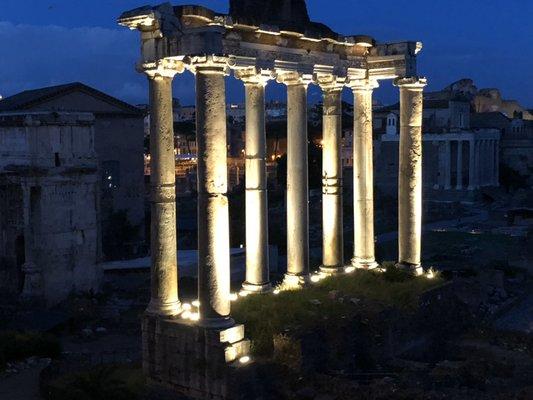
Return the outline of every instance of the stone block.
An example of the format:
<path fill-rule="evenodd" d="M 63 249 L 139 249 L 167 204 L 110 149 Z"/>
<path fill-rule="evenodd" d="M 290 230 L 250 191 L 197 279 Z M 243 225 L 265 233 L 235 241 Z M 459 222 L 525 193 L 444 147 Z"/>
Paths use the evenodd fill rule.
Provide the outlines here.
<path fill-rule="evenodd" d="M 143 368 L 151 385 L 155 385 L 173 390 L 177 393 L 195 399 L 225 399 L 256 398 L 256 396 L 249 396 L 250 390 L 250 382 L 245 381 L 254 375 L 255 367 L 253 363 L 244 364 L 239 362 L 240 358 L 249 355 L 250 349 L 250 342 L 244 338 L 244 325 L 239 325 L 226 329 L 208 329 L 189 322 L 184 322 L 145 315 L 142 322 L 143 344 Z M 243 373 L 247 376 L 246 380 L 242 379 Z M 246 383 L 247 387 L 242 390 L 240 389 Z M 242 398 L 243 393 L 249 394 Z"/>

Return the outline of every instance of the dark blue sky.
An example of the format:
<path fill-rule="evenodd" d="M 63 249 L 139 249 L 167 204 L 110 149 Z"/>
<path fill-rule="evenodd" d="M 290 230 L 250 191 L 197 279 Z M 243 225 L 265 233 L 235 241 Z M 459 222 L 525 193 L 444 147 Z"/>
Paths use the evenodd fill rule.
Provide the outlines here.
<path fill-rule="evenodd" d="M 346 34 L 368 33 L 380 41 L 417 40 L 424 42 L 424 50 L 420 55 L 419 71 L 430 80 L 429 90 L 437 90 L 462 77 L 473 78 L 478 87 L 499 87 L 505 98 L 518 100 L 527 107 L 533 107 L 533 0 L 307 0 L 311 19 L 325 23 L 338 32 Z M 116 25 L 116 18 L 123 11 L 149 3 L 149 0 L 0 0 L 0 94 L 6 96 L 28 89 L 73 81 L 81 81 L 132 103 L 145 102 L 147 89 L 145 79 L 133 69 L 139 51 L 139 35 Z M 175 95 L 185 103 L 193 103 L 193 81 L 190 74 L 178 76 L 175 85 Z M 174 4 L 201 4 L 219 11 L 227 11 L 229 0 L 175 0 Z M 387 83 L 375 93 L 377 98 L 386 103 L 396 101 L 397 93 Z M 228 99 L 234 102 L 241 101 L 243 90 L 239 82 L 229 82 Z M 268 88 L 270 96 L 283 98 L 283 88 L 274 84 Z M 310 93 L 311 100 L 319 98 L 319 93 L 313 89 Z"/>

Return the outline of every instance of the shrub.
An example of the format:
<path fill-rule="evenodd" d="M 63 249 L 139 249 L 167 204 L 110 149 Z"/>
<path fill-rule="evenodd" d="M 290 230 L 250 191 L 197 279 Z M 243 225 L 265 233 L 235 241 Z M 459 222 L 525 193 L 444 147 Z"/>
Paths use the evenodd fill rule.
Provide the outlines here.
<path fill-rule="evenodd" d="M 136 400 L 141 399 L 144 388 L 144 380 L 141 369 L 128 366 L 108 365 L 110 366 L 99 366 L 90 370 L 65 375 L 51 382 L 48 391 L 48 398 L 55 400 L 101 400 L 105 399 L 122 400 Z"/>
<path fill-rule="evenodd" d="M 59 357 L 61 353 L 61 345 L 58 339 L 54 335 L 31 332 L 8 332 L 0 333 L 0 365 L 2 359 L 6 362 L 21 360 L 33 356 L 55 358 Z"/>

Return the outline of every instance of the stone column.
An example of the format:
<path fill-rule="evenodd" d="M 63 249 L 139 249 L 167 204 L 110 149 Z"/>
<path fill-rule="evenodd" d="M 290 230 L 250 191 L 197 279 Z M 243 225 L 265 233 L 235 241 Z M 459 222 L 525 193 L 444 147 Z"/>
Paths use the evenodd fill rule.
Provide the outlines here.
<path fill-rule="evenodd" d="M 462 190 L 463 188 L 463 144 L 462 140 L 458 140 L 457 143 L 457 176 L 456 189 L 458 190 Z"/>
<path fill-rule="evenodd" d="M 399 161 L 399 257 L 398 266 L 418 274 L 422 272 L 421 263 L 422 206 L 422 126 L 423 104 L 423 89 L 427 83 L 425 78 L 412 77 L 395 79 L 395 85 L 400 88 L 400 138 Z"/>
<path fill-rule="evenodd" d="M 308 194 L 308 145 L 307 122 L 307 87 L 309 82 L 296 73 L 286 73 L 277 78 L 287 85 L 288 100 L 287 105 L 287 197 L 287 273 L 283 284 L 287 287 L 298 287 L 308 282 L 309 278 L 309 217 Z"/>
<path fill-rule="evenodd" d="M 475 190 L 477 187 L 477 182 L 476 159 L 476 150 L 475 139 L 471 139 L 469 142 L 469 179 L 468 190 Z"/>
<path fill-rule="evenodd" d="M 378 265 L 375 260 L 374 213 L 373 186 L 373 140 L 372 117 L 372 90 L 378 86 L 376 81 L 364 80 L 350 84 L 354 94 L 354 105 L 353 164 L 354 194 L 354 254 L 352 260 L 352 265 L 357 268 L 369 269 L 376 268 Z"/>
<path fill-rule="evenodd" d="M 322 210 L 323 232 L 323 258 L 321 271 L 327 274 L 334 274 L 343 271 L 344 267 L 343 232 L 343 174 L 341 153 L 342 149 L 342 93 L 343 83 L 338 83 L 335 76 L 317 78 L 323 92 L 323 151 L 322 174 Z"/>
<path fill-rule="evenodd" d="M 445 149 L 445 153 L 444 158 L 445 156 L 444 165 L 444 189 L 446 190 L 450 190 L 451 188 L 451 141 L 446 139 L 444 145 Z"/>
<path fill-rule="evenodd" d="M 229 214 L 227 193 L 228 185 L 227 162 L 227 141 L 225 91 L 225 77 L 228 73 L 227 60 L 222 57 L 209 56 L 193 59 L 193 69 L 196 75 L 196 129 L 198 161 L 198 290 L 200 305 L 200 325 L 212 328 L 221 328 L 231 326 L 234 322 L 230 317 L 230 283 Z"/>
<path fill-rule="evenodd" d="M 271 288 L 269 275 L 268 242 L 268 217 L 267 194 L 266 151 L 265 106 L 265 87 L 270 77 L 253 68 L 252 70 L 241 70 L 235 72 L 236 77 L 244 81 L 246 96 L 246 133 L 245 142 L 246 164 L 246 248 L 246 280 L 243 284 L 243 289 L 250 292 L 268 292 Z"/>
<path fill-rule="evenodd" d="M 151 112 L 150 119 L 150 140 L 151 162 L 150 187 L 151 215 L 151 299 L 146 313 L 157 315 L 168 316 L 180 314 L 180 304 L 178 297 L 177 251 L 175 173 L 174 134 L 173 128 L 172 87 L 173 78 L 177 71 L 169 69 L 159 69 L 155 71 L 146 71 L 149 79 Z"/>

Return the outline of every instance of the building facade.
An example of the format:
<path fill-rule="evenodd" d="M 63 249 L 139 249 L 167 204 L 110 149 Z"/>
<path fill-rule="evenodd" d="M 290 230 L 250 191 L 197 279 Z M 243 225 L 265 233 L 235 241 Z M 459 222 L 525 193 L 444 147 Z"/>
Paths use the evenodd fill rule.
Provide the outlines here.
<path fill-rule="evenodd" d="M 94 115 L 86 113 L 28 112 L 24 113 L 0 113 L 0 210 L 0 285 L 2 292 L 11 294 L 14 299 L 20 298 L 41 301 L 50 306 L 64 299 L 72 292 L 99 291 L 100 273 L 97 265 L 101 251 L 99 239 L 98 215 L 100 203 L 98 187 L 98 174 L 95 144 Z"/>
<path fill-rule="evenodd" d="M 144 244 L 144 221 L 145 217 L 144 198 L 143 132 L 144 118 L 142 111 L 137 108 L 81 83 L 73 83 L 28 91 L 0 100 L 0 111 L 7 112 L 19 111 L 24 112 L 86 112 L 94 114 L 94 149 L 96 154 L 99 176 L 102 236 L 111 239 L 115 236 L 114 224 L 117 218 L 117 213 L 125 213 L 129 224 L 135 232 L 135 238 L 129 243 L 118 244 L 114 246 L 104 246 L 103 257 L 107 259 L 120 256 L 116 254 L 109 254 L 118 246 L 123 246 L 124 256 L 133 256 L 143 252 Z M 111 243 L 106 239 L 103 244 Z"/>

